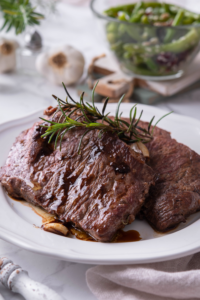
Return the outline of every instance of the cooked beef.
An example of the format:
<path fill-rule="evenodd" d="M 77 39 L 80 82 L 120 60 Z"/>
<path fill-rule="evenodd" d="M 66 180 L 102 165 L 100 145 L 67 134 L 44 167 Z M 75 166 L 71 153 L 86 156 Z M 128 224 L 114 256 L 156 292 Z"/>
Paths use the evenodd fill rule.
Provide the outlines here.
<path fill-rule="evenodd" d="M 89 234 L 95 239 L 99 241 L 107 242 L 112 240 L 117 230 L 134 221 L 136 215 L 141 208 L 148 194 L 150 185 L 154 183 L 154 171 L 148 166 L 147 166 L 141 156 L 135 152 L 115 135 L 110 133 L 105 133 L 99 138 L 99 131 L 91 131 L 83 138 L 81 155 L 77 152 L 79 141 L 86 129 L 76 128 L 67 132 L 63 138 L 61 152 L 58 146 L 54 151 L 54 140 L 49 145 L 46 139 L 42 139 L 41 136 L 45 129 L 39 123 L 35 123 L 30 129 L 23 132 L 19 135 L 11 149 L 5 165 L 1 170 L 0 177 L 0 181 L 10 195 L 16 198 L 22 198 L 34 204 L 42 207 L 49 212 L 57 215 L 60 220 L 73 223 L 78 228 L 80 228 Z M 58 120 L 60 114 L 51 115 L 55 110 L 51 108 L 45 113 L 54 121 Z"/>
<path fill-rule="evenodd" d="M 188 216 L 200 210 L 200 156 L 188 147 L 171 138 L 170 133 L 164 130 L 157 128 L 155 128 L 153 141 L 147 144 L 150 154 L 150 159 L 148 163 L 157 174 L 156 184 L 150 188 L 149 196 L 145 202 L 141 212 L 153 227 L 159 231 L 165 231 L 174 227 L 181 222 L 184 222 Z M 140 122 L 140 126 L 144 128 L 148 128 L 148 123 L 144 122 Z"/>
<path fill-rule="evenodd" d="M 151 161 L 149 165 L 157 172 L 158 176 L 156 186 L 151 191 L 150 196 L 147 200 L 144 207 L 144 213 L 149 222 L 153 224 L 157 230 L 164 231 L 169 229 L 186 220 L 187 217 L 200 209 L 200 156 L 189 148 L 173 139 L 165 138 L 157 136 L 148 146 L 151 156 Z"/>

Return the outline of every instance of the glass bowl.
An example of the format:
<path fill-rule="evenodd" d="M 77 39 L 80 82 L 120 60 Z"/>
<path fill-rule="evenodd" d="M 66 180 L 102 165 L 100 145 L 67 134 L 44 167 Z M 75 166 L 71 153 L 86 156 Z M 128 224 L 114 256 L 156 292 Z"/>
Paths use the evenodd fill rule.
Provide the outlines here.
<path fill-rule="evenodd" d="M 111 7 L 138 2 L 133 0 L 92 0 L 90 6 L 92 11 L 101 22 L 111 49 L 119 62 L 122 69 L 125 72 L 136 77 L 148 80 L 167 80 L 181 77 L 187 67 L 197 54 L 200 48 L 200 23 L 189 25 L 175 26 L 161 26 L 160 24 L 152 25 L 137 23 L 129 23 L 129 22 L 110 17 L 104 14 L 104 11 Z M 200 22 L 199 15 L 195 13 L 191 14 Z M 131 9 L 129 5 L 127 9 Z M 188 13 L 188 18 L 191 16 Z"/>

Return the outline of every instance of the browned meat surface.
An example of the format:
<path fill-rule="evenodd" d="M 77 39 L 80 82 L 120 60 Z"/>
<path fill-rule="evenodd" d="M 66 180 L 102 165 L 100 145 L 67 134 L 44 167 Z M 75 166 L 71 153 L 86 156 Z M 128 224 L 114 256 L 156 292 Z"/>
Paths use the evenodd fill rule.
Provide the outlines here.
<path fill-rule="evenodd" d="M 189 148 L 173 139 L 157 137 L 148 146 L 151 156 L 151 161 L 149 165 L 157 172 L 158 176 L 155 187 L 151 190 L 150 195 L 145 204 L 144 209 L 144 213 L 149 222 L 153 224 L 155 228 L 161 231 L 164 231 L 173 227 L 180 223 L 185 221 L 187 217 L 200 209 L 200 156 Z"/>
<path fill-rule="evenodd" d="M 159 231 L 165 231 L 175 226 L 181 222 L 184 222 L 188 216 L 200 210 L 200 156 L 188 147 L 171 138 L 170 133 L 164 130 L 157 128 L 155 128 L 153 141 L 147 144 L 150 154 L 150 159 L 148 163 L 157 174 L 156 184 L 150 188 L 149 196 L 145 202 L 142 211 L 145 217 L 153 226 L 153 227 Z M 140 126 L 147 128 L 148 124 L 144 122 L 140 122 Z"/>
<path fill-rule="evenodd" d="M 23 198 L 29 202 L 40 206 L 49 212 L 57 215 L 60 220 L 73 223 L 76 227 L 80 228 L 89 234 L 97 240 L 106 242 L 111 241 L 117 230 L 134 221 L 136 215 L 141 208 L 148 194 L 150 185 L 154 182 L 154 173 L 152 169 L 146 165 L 140 155 L 136 153 L 128 146 L 114 135 L 109 133 L 103 135 L 99 139 L 97 131 L 92 131 L 84 137 L 82 147 L 81 156 L 77 152 L 79 142 L 84 130 L 79 128 L 69 131 L 65 136 L 62 143 L 62 149 L 60 152 L 58 144 L 56 151 L 53 147 L 54 141 L 49 146 L 48 142 L 40 137 L 44 129 L 36 122 L 30 129 L 23 132 L 19 135 L 11 149 L 5 165 L 1 170 L 0 175 L 0 181 L 10 195 L 17 198 Z M 50 116 L 55 110 L 49 109 L 47 113 Z M 53 119 L 54 121 L 58 119 L 58 113 Z"/>

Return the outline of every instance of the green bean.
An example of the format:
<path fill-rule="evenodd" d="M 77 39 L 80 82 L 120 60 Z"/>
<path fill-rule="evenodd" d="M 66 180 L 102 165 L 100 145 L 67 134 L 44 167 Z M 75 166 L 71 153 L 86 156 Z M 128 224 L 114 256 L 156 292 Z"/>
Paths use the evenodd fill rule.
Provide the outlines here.
<path fill-rule="evenodd" d="M 142 54 L 146 53 L 152 56 L 153 55 L 163 52 L 170 52 L 177 53 L 185 51 L 198 44 L 199 39 L 199 35 L 197 31 L 193 28 L 184 36 L 177 40 L 172 42 L 172 43 L 157 45 L 149 47 L 144 46 L 140 44 L 136 44 L 130 43 L 124 44 L 123 48 L 128 52 L 133 53 L 138 53 Z"/>
<path fill-rule="evenodd" d="M 129 59 L 132 58 L 132 54 L 130 52 L 126 52 L 126 50 L 123 55 L 124 60 L 125 59 Z"/>
<path fill-rule="evenodd" d="M 139 66 L 141 67 L 138 67 L 130 65 L 130 63 L 124 62 L 124 64 L 126 67 L 126 68 L 130 70 L 134 73 L 147 76 L 153 76 L 151 75 L 155 76 L 159 74 L 156 72 L 151 71 L 153 70 L 147 70 L 149 69 Z"/>
<path fill-rule="evenodd" d="M 176 15 L 172 23 L 172 26 L 179 26 L 177 25 L 181 24 L 182 21 L 184 16 L 184 12 L 183 10 L 179 10 Z M 167 33 L 164 40 L 165 44 L 166 43 L 173 39 L 174 33 L 175 31 L 170 29 L 169 30 L 168 28 Z"/>
<path fill-rule="evenodd" d="M 146 58 L 145 58 L 144 62 L 145 62 L 149 70 L 153 71 L 154 72 L 158 72 L 158 65 L 154 62 L 152 58 L 148 57 Z"/>
<path fill-rule="evenodd" d="M 179 10 L 172 23 L 172 26 L 179 26 L 177 25 L 181 24 L 182 20 L 184 16 L 184 12 L 181 8 L 181 10 Z"/>
<path fill-rule="evenodd" d="M 123 23 L 121 23 L 120 25 L 119 23 L 118 31 L 120 35 L 121 35 L 127 32 L 127 25 Z"/>
<path fill-rule="evenodd" d="M 166 13 L 170 13 L 169 4 L 165 3 L 162 3 L 162 7 L 163 7 Z"/>
<path fill-rule="evenodd" d="M 113 32 L 108 32 L 107 34 L 107 38 L 110 43 L 112 44 L 116 42 L 117 38 L 116 34 L 112 33 Z"/>
<path fill-rule="evenodd" d="M 169 8 L 170 12 L 173 14 L 175 14 L 179 11 L 180 7 L 174 5 L 170 5 Z"/>
<path fill-rule="evenodd" d="M 119 57 L 123 57 L 124 50 L 123 49 L 123 44 L 119 41 L 117 42 L 116 43 L 111 45 L 111 50 L 115 51 L 116 55 Z"/>
<path fill-rule="evenodd" d="M 179 39 L 167 44 L 160 45 L 161 51 L 167 51 L 175 53 L 177 53 L 185 51 L 197 44 L 199 40 L 199 35 L 196 29 L 194 28 L 192 28 L 187 34 Z"/>
<path fill-rule="evenodd" d="M 152 11 L 153 15 L 158 17 L 159 20 L 159 16 L 165 12 L 164 8 L 162 7 L 155 7 Z"/>
<path fill-rule="evenodd" d="M 115 22 L 111 22 L 107 24 L 106 28 L 107 32 L 117 32 L 118 30 L 118 24 Z"/>
<path fill-rule="evenodd" d="M 130 22 L 131 22 L 135 23 L 140 21 L 141 18 L 144 13 L 144 10 L 142 10 L 143 6 L 143 2 L 137 2 L 134 8 L 130 17 Z"/>
<path fill-rule="evenodd" d="M 137 65 L 145 63 L 144 62 L 144 58 L 142 57 L 140 56 L 142 55 L 135 55 L 134 58 L 134 64 Z"/>
<path fill-rule="evenodd" d="M 120 11 L 118 14 L 118 19 L 122 21 L 128 21 L 129 19 L 129 15 L 127 13 L 123 12 Z"/>
<path fill-rule="evenodd" d="M 134 27 L 129 24 L 128 25 L 124 24 L 120 24 L 119 28 L 119 32 L 120 34 L 127 33 L 130 37 L 136 41 L 141 42 L 143 39 L 141 34 L 140 33 L 140 28 L 138 26 Z"/>
<path fill-rule="evenodd" d="M 144 15 L 143 15 L 141 19 L 141 22 L 144 24 L 149 24 L 149 21 L 148 16 Z"/>
<path fill-rule="evenodd" d="M 154 2 L 146 2 L 142 5 L 146 8 L 150 7 L 154 8 L 157 7 L 161 7 L 162 5 L 162 3 Z"/>
<path fill-rule="evenodd" d="M 144 10 L 142 9 L 136 12 L 136 13 L 131 16 L 129 21 L 132 23 L 136 23 L 140 22 L 141 19 L 144 14 Z"/>
<path fill-rule="evenodd" d="M 127 52 L 133 55 L 138 54 L 146 53 L 146 47 L 145 47 L 140 44 L 126 43 L 128 44 L 124 44 L 123 49 Z"/>
<path fill-rule="evenodd" d="M 132 18 L 142 7 L 143 9 L 143 2 L 137 2 L 132 12 L 131 17 Z"/>
<path fill-rule="evenodd" d="M 184 9 L 185 15 L 186 17 L 190 17 L 194 19 L 195 20 L 200 20 L 200 15 L 196 13 L 191 12 Z"/>
<path fill-rule="evenodd" d="M 185 17 L 182 22 L 184 26 L 185 25 L 189 25 L 193 23 L 194 21 L 195 20 L 191 17 Z"/>
<path fill-rule="evenodd" d="M 156 27 L 152 27 L 146 26 L 143 31 L 142 38 L 144 40 L 148 40 L 153 37 L 156 37 Z"/>

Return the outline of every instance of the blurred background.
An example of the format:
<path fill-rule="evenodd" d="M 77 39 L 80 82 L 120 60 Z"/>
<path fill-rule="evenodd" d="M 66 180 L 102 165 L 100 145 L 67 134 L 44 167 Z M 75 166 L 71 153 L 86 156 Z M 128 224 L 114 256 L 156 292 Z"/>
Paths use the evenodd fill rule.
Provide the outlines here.
<path fill-rule="evenodd" d="M 106 96 L 110 96 L 112 102 L 116 102 L 121 94 L 120 90 L 127 95 L 125 102 L 135 102 L 153 105 L 185 115 L 199 118 L 198 108 L 200 108 L 199 100 L 200 61 L 198 53 L 199 49 L 199 39 L 195 52 L 195 59 L 187 59 L 187 69 L 189 63 L 189 70 L 183 70 L 185 75 L 181 74 L 181 79 L 162 80 L 149 78 L 139 78 L 131 73 L 121 72 L 120 61 L 116 56 L 107 38 L 106 31 L 107 21 L 101 19 L 91 9 L 89 0 L 31 0 L 28 5 L 33 8 L 36 13 L 31 16 L 27 10 L 27 19 L 24 24 L 20 23 L 21 15 L 17 15 L 19 7 L 15 7 L 15 11 L 9 15 L 4 13 L 6 9 L 12 11 L 13 7 L 5 7 L 0 4 L 1 10 L 1 26 L 5 26 L 0 33 L 0 45 L 9 51 L 9 45 L 4 44 L 11 42 L 14 52 L 0 55 L 0 102 L 1 108 L 0 121 L 3 122 L 15 117 L 20 117 L 33 112 L 55 104 L 51 95 L 55 94 L 61 97 L 65 97 L 61 82 L 63 78 L 62 72 L 66 73 L 64 81 L 69 86 L 69 90 L 74 97 L 79 95 L 85 89 L 87 100 L 90 100 L 90 91 L 96 79 L 101 79 L 97 93 L 96 102 L 103 102 Z M 183 6 L 197 14 L 200 10 L 200 4 L 199 0 L 166 1 L 166 2 Z M 135 1 L 120 1 L 116 0 L 106 1 L 101 0 L 100 6 L 118 5 L 120 3 L 129 3 Z M 62 56 L 55 56 L 64 51 L 65 55 L 69 55 L 68 68 L 63 71 L 62 64 L 66 65 Z M 112 84 L 108 86 L 106 76 L 110 76 Z M 5 5 L 13 1 L 1 1 Z M 21 6 L 25 5 L 25 1 L 21 1 Z M 72 50 L 63 48 L 71 46 Z M 97 8 L 95 2 L 92 9 Z M 181 71 L 185 68 L 180 65 Z M 49 66 L 50 57 L 52 58 Z"/>

